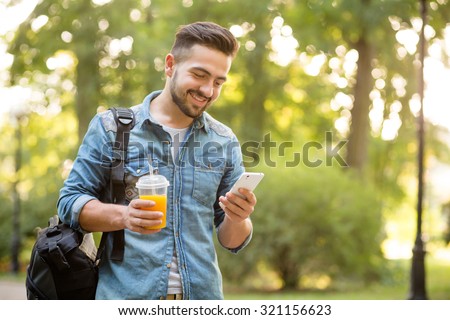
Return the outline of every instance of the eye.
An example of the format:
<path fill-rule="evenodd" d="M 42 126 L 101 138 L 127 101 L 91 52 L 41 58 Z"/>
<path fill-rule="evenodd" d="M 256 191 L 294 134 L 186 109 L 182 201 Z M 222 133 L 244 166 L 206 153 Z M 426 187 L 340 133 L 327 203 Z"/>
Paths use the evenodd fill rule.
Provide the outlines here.
<path fill-rule="evenodd" d="M 203 74 L 197 73 L 193 73 L 196 78 L 203 79 L 205 78 L 205 75 Z"/>
<path fill-rule="evenodd" d="M 224 81 L 215 81 L 214 83 L 216 87 L 221 87 L 224 83 Z"/>

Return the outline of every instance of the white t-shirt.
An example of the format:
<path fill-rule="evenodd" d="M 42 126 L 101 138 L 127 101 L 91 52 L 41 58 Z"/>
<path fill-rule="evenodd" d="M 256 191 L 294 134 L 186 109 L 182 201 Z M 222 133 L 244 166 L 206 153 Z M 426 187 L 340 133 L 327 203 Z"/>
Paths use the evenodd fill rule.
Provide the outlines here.
<path fill-rule="evenodd" d="M 174 256 L 173 254 L 169 275 L 169 279 L 168 290 L 167 294 L 182 294 L 182 287 L 180 274 L 178 268 L 178 261 L 176 251 L 174 247 Z M 163 129 L 171 135 L 172 140 L 172 144 L 171 151 L 174 162 L 178 154 L 181 144 L 184 140 L 189 129 L 190 128 L 177 129 L 164 126 L 163 125 Z"/>

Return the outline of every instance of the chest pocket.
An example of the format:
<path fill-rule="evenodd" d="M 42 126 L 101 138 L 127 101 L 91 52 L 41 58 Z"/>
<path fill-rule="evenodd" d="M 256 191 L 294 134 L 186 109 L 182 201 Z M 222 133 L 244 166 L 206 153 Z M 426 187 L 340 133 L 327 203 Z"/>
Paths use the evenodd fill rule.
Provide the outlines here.
<path fill-rule="evenodd" d="M 148 157 L 143 146 L 139 144 L 134 143 L 130 143 L 128 150 L 127 160 L 125 164 L 125 192 L 126 198 L 129 202 L 138 196 L 137 190 L 135 186 L 138 179 L 149 172 Z"/>
<path fill-rule="evenodd" d="M 205 206 L 212 207 L 216 200 L 217 192 L 219 186 L 225 170 L 225 166 L 226 162 L 224 158 L 206 158 L 198 162 L 197 161 L 194 170 L 194 180 L 193 193 L 192 195 L 194 199 Z"/>

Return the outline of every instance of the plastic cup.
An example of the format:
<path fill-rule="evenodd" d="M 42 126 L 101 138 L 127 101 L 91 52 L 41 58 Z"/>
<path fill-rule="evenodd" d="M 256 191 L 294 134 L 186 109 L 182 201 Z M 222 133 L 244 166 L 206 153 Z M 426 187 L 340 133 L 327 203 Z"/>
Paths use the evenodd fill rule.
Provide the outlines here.
<path fill-rule="evenodd" d="M 160 175 L 147 175 L 141 177 L 136 184 L 139 194 L 139 198 L 145 200 L 151 200 L 155 202 L 155 206 L 147 208 L 143 210 L 155 211 L 163 212 L 162 223 L 158 225 L 150 227 L 145 227 L 148 229 L 160 229 L 166 227 L 167 196 L 167 187 L 169 186 L 169 182 L 164 176 Z"/>

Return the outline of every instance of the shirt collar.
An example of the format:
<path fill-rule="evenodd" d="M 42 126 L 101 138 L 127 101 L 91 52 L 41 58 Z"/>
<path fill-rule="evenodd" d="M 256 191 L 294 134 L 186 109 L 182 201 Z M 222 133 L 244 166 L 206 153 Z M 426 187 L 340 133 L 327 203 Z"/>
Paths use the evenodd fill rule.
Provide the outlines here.
<path fill-rule="evenodd" d="M 196 129 L 202 129 L 202 128 L 207 132 L 209 131 L 209 127 L 207 122 L 206 120 L 206 116 L 204 111 L 202 114 L 202 115 L 195 119 L 193 124 L 193 128 Z"/>
<path fill-rule="evenodd" d="M 152 100 L 156 98 L 160 93 L 161 95 L 162 90 L 158 90 L 151 93 L 146 96 L 142 104 L 143 120 L 144 118 L 143 125 L 144 123 L 155 124 L 159 124 L 152 116 L 150 112 L 150 104 Z"/>
<path fill-rule="evenodd" d="M 155 124 L 162 125 L 155 119 L 154 119 L 150 112 L 150 104 L 152 100 L 156 98 L 160 93 L 161 95 L 162 90 L 158 90 L 151 93 L 146 96 L 142 104 L 143 120 L 144 118 L 143 124 L 147 123 L 151 124 Z M 209 132 L 209 127 L 207 122 L 205 113 L 201 113 L 203 114 L 195 119 L 194 120 L 193 125 L 193 129 L 197 129 L 198 130 L 204 128 L 205 132 Z"/>

